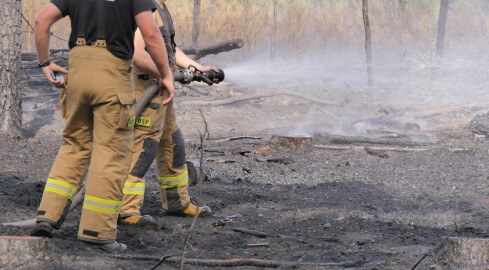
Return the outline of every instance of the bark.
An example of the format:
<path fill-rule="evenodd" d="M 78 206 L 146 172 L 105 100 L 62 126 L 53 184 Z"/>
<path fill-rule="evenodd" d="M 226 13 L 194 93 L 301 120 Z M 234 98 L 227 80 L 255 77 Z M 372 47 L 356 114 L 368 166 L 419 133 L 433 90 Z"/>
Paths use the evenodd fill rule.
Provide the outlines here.
<path fill-rule="evenodd" d="M 22 123 L 21 96 L 20 89 L 20 73 L 21 63 L 20 59 L 21 55 L 22 33 L 21 0 L 0 0 L 1 9 L 0 10 L 0 84 L 0 133 L 5 133 L 19 135 L 21 131 Z"/>
<path fill-rule="evenodd" d="M 371 32 L 369 19 L 368 14 L 368 0 L 362 0 L 362 9 L 364 25 L 365 33 L 365 42 L 366 58 L 367 68 L 368 84 L 369 86 L 373 86 L 372 67 L 372 58 L 371 37 Z"/>
<path fill-rule="evenodd" d="M 194 48 L 198 48 L 198 41 L 200 34 L 200 28 L 201 22 L 200 24 L 201 10 L 201 0 L 194 0 L 193 19 L 193 26 L 192 41 L 192 45 Z"/>
<path fill-rule="evenodd" d="M 446 26 L 447 16 L 449 4 L 449 0 L 441 0 L 440 7 L 439 19 L 438 21 L 437 40 L 436 53 L 438 57 L 443 57 L 444 43 L 445 36 L 446 30 Z"/>

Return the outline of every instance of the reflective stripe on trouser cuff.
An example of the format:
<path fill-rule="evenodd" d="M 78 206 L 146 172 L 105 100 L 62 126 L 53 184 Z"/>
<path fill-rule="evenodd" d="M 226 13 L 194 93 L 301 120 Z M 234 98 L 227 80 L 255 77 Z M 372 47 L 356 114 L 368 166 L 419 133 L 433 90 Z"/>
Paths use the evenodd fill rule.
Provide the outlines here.
<path fill-rule="evenodd" d="M 128 195 L 144 195 L 145 189 L 145 183 L 132 183 L 126 182 L 123 189 L 123 194 Z"/>
<path fill-rule="evenodd" d="M 164 189 L 182 186 L 184 186 L 188 184 L 188 171 L 186 171 L 186 172 L 180 175 L 171 177 L 158 177 L 160 187 Z"/>
<path fill-rule="evenodd" d="M 71 200 L 73 200 L 74 195 L 78 192 L 78 188 L 74 186 L 63 181 L 54 179 L 52 178 L 48 178 L 46 185 L 44 190 L 47 191 L 55 193 L 66 197 Z"/>
<path fill-rule="evenodd" d="M 104 199 L 92 196 L 86 195 L 85 196 L 84 201 L 83 208 L 99 212 L 107 213 L 112 214 L 118 214 L 122 203 L 121 201 L 112 200 Z"/>

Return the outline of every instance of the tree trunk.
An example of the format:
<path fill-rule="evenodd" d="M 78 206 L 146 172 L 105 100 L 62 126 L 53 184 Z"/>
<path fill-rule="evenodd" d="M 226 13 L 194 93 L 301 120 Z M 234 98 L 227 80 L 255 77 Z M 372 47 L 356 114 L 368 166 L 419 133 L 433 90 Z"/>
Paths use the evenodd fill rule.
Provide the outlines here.
<path fill-rule="evenodd" d="M 21 8 L 21 0 L 0 0 L 1 9 L 0 10 L 0 97 L 0 133 L 5 133 L 19 135 L 21 131 L 22 121 L 21 98 L 20 88 L 19 84 L 21 63 L 20 59 L 21 55 L 22 33 Z"/>
<path fill-rule="evenodd" d="M 271 46 L 270 55 L 272 60 L 274 59 L 275 55 L 276 42 L 277 24 L 277 0 L 274 0 L 273 3 L 273 24 L 271 36 Z"/>
<path fill-rule="evenodd" d="M 449 0 L 441 0 L 440 7 L 439 19 L 438 21 L 437 40 L 436 53 L 438 57 L 443 57 L 444 43 L 445 36 L 446 30 L 446 25 L 448 9 L 449 4 Z"/>
<path fill-rule="evenodd" d="M 200 28 L 201 22 L 200 24 L 201 10 L 201 0 L 194 0 L 193 19 L 193 26 L 192 41 L 192 45 L 194 48 L 198 48 L 198 41 L 200 34 Z"/>
<path fill-rule="evenodd" d="M 369 86 L 373 86 L 372 70 L 372 58 L 371 37 L 371 32 L 369 19 L 368 14 L 368 0 L 362 0 L 362 9 L 363 17 L 365 32 L 365 42 L 366 58 L 367 68 L 368 84 Z"/>

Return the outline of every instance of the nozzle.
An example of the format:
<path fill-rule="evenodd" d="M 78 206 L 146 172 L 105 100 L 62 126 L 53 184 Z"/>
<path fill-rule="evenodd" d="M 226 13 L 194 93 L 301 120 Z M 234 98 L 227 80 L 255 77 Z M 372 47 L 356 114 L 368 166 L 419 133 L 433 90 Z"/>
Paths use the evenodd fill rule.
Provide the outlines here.
<path fill-rule="evenodd" d="M 225 77 L 224 71 L 221 69 L 219 69 L 219 72 L 209 71 L 206 72 L 207 77 L 212 81 L 215 79 L 218 79 L 219 82 L 223 81 Z"/>

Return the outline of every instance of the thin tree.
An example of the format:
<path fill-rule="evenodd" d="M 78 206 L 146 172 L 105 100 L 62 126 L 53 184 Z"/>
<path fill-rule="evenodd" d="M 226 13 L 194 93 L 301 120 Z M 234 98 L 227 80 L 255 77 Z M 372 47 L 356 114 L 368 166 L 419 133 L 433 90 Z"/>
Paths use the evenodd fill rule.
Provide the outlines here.
<path fill-rule="evenodd" d="M 0 10 L 0 63 L 2 63 L 0 66 L 0 133 L 5 133 L 9 134 L 20 135 L 22 124 L 21 95 L 19 81 L 20 79 L 22 32 L 21 0 L 0 0 L 1 9 Z"/>
<path fill-rule="evenodd" d="M 368 83 L 368 87 L 373 86 L 373 79 L 372 75 L 373 71 L 372 62 L 372 58 L 371 37 L 371 32 L 369 19 L 368 12 L 368 0 L 362 0 L 362 9 L 364 25 L 365 33 L 365 43 L 366 57 L 367 69 Z"/>
<path fill-rule="evenodd" d="M 272 60 L 274 59 L 275 55 L 276 42 L 277 24 L 277 0 L 273 0 L 273 25 L 271 35 L 271 46 L 270 55 Z"/>
<path fill-rule="evenodd" d="M 438 57 L 443 57 L 444 43 L 446 28 L 447 17 L 449 4 L 449 0 L 441 0 L 440 6 L 439 19 L 438 21 L 437 38 L 436 53 Z"/>
<path fill-rule="evenodd" d="M 192 46 L 196 49 L 198 48 L 199 44 L 198 45 L 198 40 L 200 35 L 201 19 L 201 0 L 194 0 L 193 17 L 193 23 L 192 42 Z"/>

